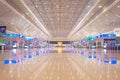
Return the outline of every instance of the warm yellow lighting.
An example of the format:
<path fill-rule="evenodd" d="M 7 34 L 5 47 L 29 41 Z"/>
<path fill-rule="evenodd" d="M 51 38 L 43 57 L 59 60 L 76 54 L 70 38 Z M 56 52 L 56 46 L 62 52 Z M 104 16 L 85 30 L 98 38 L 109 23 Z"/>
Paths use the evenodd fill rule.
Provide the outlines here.
<path fill-rule="evenodd" d="M 57 50 L 59 55 L 60 54 L 64 51 L 63 50 L 62 48 L 58 48 Z"/>
<path fill-rule="evenodd" d="M 58 42 L 58 46 L 62 46 L 62 42 L 60 42 L 62 41 Z"/>

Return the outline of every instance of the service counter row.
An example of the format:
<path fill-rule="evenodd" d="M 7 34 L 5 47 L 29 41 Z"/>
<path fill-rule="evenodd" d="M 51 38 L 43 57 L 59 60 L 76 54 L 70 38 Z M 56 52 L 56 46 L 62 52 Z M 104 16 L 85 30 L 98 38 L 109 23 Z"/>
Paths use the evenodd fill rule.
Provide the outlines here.
<path fill-rule="evenodd" d="M 120 37 L 116 37 L 115 34 L 107 34 L 105 35 L 106 34 L 95 37 L 88 37 L 84 40 L 77 41 L 73 42 L 73 46 L 76 47 L 89 48 L 100 48 L 111 49 L 120 50 L 120 44 L 119 46 L 120 42 Z"/>
<path fill-rule="evenodd" d="M 0 45 L 0 50 L 4 50 L 2 49 L 6 50 L 16 48 L 39 48 L 43 46 L 46 46 L 47 42 L 46 44 L 42 44 L 45 42 L 41 42 L 34 40 L 26 40 L 22 38 L 16 37 L 2 37 L 2 39 L 1 37 L 2 41 L 0 41 L 1 42 Z"/>

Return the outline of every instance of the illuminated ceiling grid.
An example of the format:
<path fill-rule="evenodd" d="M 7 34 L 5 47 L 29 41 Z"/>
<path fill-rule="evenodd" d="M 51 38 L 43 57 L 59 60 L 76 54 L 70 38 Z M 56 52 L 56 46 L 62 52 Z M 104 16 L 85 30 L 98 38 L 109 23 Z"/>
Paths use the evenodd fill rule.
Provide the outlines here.
<path fill-rule="evenodd" d="M 0 12 L 1 10 L 0 17 L 0 25 L 2 25 L 4 24 L 8 26 L 8 31 L 14 32 L 16 33 L 20 33 L 24 35 L 36 37 L 41 38 L 48 40 L 71 40 L 82 39 L 87 36 L 92 35 L 96 35 L 102 33 L 113 32 L 113 29 L 119 27 L 120 23 L 120 0 L 1 0 L 1 2 L 6 2 L 19 13 L 21 14 L 21 16 L 16 13 L 8 6 L 1 3 L 0 4 Z M 10 28 L 13 27 L 14 27 L 14 29 Z M 69 35 L 69 39 L 68 37 Z"/>
<path fill-rule="evenodd" d="M 31 0 L 34 6 L 35 6 L 41 18 L 39 18 L 39 19 L 43 18 L 42 19 L 44 23 L 47 27 L 46 27 L 50 33 L 51 33 L 53 37 L 67 37 L 72 28 L 75 24 L 75 23 L 80 15 L 82 11 L 87 4 L 88 0 L 81 1 L 79 0 L 70 1 L 68 0 Z M 31 6 L 30 4 L 29 8 Z"/>
<path fill-rule="evenodd" d="M 84 27 L 80 30 L 78 31 L 80 32 L 76 33 L 74 37 L 77 39 L 82 38 L 86 37 L 84 36 L 97 35 L 103 33 L 114 33 L 114 28 L 119 28 L 120 26 L 120 9 L 119 5 L 120 7 L 120 2 L 119 2 L 115 5 L 109 10 L 103 14 L 97 19 L 95 20 L 90 24 Z M 83 37 L 81 36 L 84 35 Z"/>

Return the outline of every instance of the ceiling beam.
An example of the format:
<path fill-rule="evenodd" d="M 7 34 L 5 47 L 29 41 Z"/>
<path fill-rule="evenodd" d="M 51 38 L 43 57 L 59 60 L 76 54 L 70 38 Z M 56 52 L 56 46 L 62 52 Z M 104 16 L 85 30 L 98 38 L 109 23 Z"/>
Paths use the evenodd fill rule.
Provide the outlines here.
<path fill-rule="evenodd" d="M 103 12 L 102 12 L 96 17 L 87 24 L 84 26 L 84 28 L 92 23 L 94 22 L 92 21 L 94 21 L 100 17 L 102 15 L 113 7 L 115 6 L 113 5 L 116 5 L 120 0 L 115 0 L 109 7 L 103 10 Z M 79 34 L 79 33 L 81 29 L 77 32 L 75 33 L 74 34 L 72 37 L 69 38 L 71 38 L 78 34 Z"/>
<path fill-rule="evenodd" d="M 49 35 L 50 38 L 52 36 L 50 34 L 40 21 L 38 19 L 28 6 L 24 1 L 25 0 L 20 0 L 20 1 L 25 7 L 34 18 L 36 20 L 35 23 L 37 23 L 40 28 L 48 35 Z"/>
<path fill-rule="evenodd" d="M 70 38 L 81 26 L 84 21 L 92 11 L 99 3 L 101 0 L 98 0 L 89 11 L 85 16 L 78 24 L 70 33 L 67 38 Z"/>

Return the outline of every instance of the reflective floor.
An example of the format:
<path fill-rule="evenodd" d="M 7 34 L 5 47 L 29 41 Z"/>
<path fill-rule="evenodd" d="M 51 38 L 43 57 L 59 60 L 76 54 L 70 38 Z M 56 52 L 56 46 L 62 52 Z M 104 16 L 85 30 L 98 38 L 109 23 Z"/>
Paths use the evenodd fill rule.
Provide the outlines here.
<path fill-rule="evenodd" d="M 52 49 L 17 49 L 2 51 L 0 51 L 0 80 L 120 80 L 120 51 L 107 50 L 103 49 L 81 49 L 63 48 L 54 48 L 56 49 L 50 48 Z"/>

